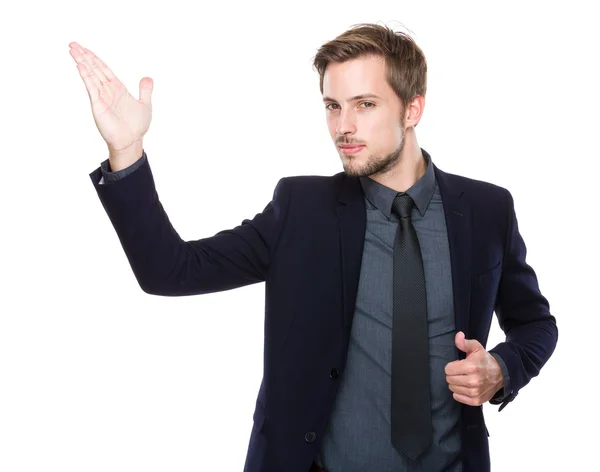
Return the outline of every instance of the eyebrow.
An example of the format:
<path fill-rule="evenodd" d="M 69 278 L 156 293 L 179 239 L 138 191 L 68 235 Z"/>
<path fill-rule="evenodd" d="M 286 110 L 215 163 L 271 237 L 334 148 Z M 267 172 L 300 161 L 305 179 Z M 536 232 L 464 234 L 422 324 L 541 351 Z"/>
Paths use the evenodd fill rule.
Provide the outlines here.
<path fill-rule="evenodd" d="M 348 98 L 347 101 L 351 102 L 366 98 L 373 98 L 382 99 L 382 98 L 372 93 L 365 93 L 367 94 L 363 94 L 357 95 L 353 97 Z M 323 102 L 329 101 L 338 103 L 336 101 L 336 100 L 330 97 L 326 96 L 323 97 Z"/>

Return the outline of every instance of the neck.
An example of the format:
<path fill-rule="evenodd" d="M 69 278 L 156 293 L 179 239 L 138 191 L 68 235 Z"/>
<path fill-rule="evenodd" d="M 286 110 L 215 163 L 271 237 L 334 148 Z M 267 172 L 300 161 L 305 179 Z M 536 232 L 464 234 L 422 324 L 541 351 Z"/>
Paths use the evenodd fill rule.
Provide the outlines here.
<path fill-rule="evenodd" d="M 381 184 L 398 192 L 404 192 L 420 179 L 425 173 L 427 166 L 416 138 L 414 127 L 411 127 L 405 130 L 404 145 L 399 158 L 395 166 L 386 172 L 369 176 L 373 180 Z"/>

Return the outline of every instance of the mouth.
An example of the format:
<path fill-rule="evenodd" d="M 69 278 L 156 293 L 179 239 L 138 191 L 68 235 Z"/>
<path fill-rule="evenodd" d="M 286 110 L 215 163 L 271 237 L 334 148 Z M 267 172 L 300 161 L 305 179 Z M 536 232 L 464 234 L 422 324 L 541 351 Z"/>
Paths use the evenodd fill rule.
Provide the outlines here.
<path fill-rule="evenodd" d="M 352 146 L 348 146 L 342 145 L 344 146 L 339 146 L 342 151 L 346 154 L 354 154 L 362 150 L 365 146 L 363 145 Z"/>

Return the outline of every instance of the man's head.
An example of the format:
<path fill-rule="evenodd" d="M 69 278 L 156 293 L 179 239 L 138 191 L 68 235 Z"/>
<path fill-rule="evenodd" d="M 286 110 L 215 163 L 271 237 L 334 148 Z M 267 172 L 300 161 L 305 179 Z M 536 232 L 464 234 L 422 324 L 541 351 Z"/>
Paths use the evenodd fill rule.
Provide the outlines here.
<path fill-rule="evenodd" d="M 358 24 L 320 47 L 312 63 L 320 75 L 320 88 L 323 98 L 329 131 L 339 153 L 346 173 L 355 176 L 365 176 L 384 173 L 394 167 L 399 161 L 407 133 L 412 133 L 422 114 L 426 89 L 427 66 L 423 52 L 408 35 L 374 24 Z M 350 144 L 363 145 L 357 152 L 344 151 L 339 147 Z"/>

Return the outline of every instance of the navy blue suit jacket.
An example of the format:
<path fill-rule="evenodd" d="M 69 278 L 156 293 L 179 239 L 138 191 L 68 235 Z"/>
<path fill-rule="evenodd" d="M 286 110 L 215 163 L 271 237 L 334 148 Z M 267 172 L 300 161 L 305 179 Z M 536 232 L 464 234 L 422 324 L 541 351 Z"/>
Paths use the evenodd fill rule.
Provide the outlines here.
<path fill-rule="evenodd" d="M 89 175 L 114 228 L 141 289 L 147 293 L 165 296 L 184 296 L 217 292 L 265 281 L 264 375 L 258 395 L 245 467 L 245 472 L 308 472 L 319 448 L 344 370 L 353 314 L 355 307 L 366 225 L 365 201 L 359 179 L 342 173 L 331 176 L 295 176 L 280 179 L 271 200 L 262 212 L 235 227 L 196 241 L 183 241 L 171 224 L 159 200 L 148 161 L 137 170 L 118 181 L 100 186 L 100 167 Z M 555 318 L 550 314 L 548 302 L 540 292 L 535 272 L 526 262 L 526 247 L 518 229 L 512 195 L 502 187 L 441 171 L 434 165 L 435 174 L 442 196 L 450 248 L 456 329 L 485 347 L 494 310 L 507 340 L 488 350 L 498 353 L 506 363 L 510 378 L 511 391 L 500 410 L 540 371 L 554 350 L 558 336 Z M 481 406 L 461 405 L 461 435 L 464 472 L 485 472 L 490 470 L 488 435 Z M 458 350 L 459 360 L 466 355 Z"/>

